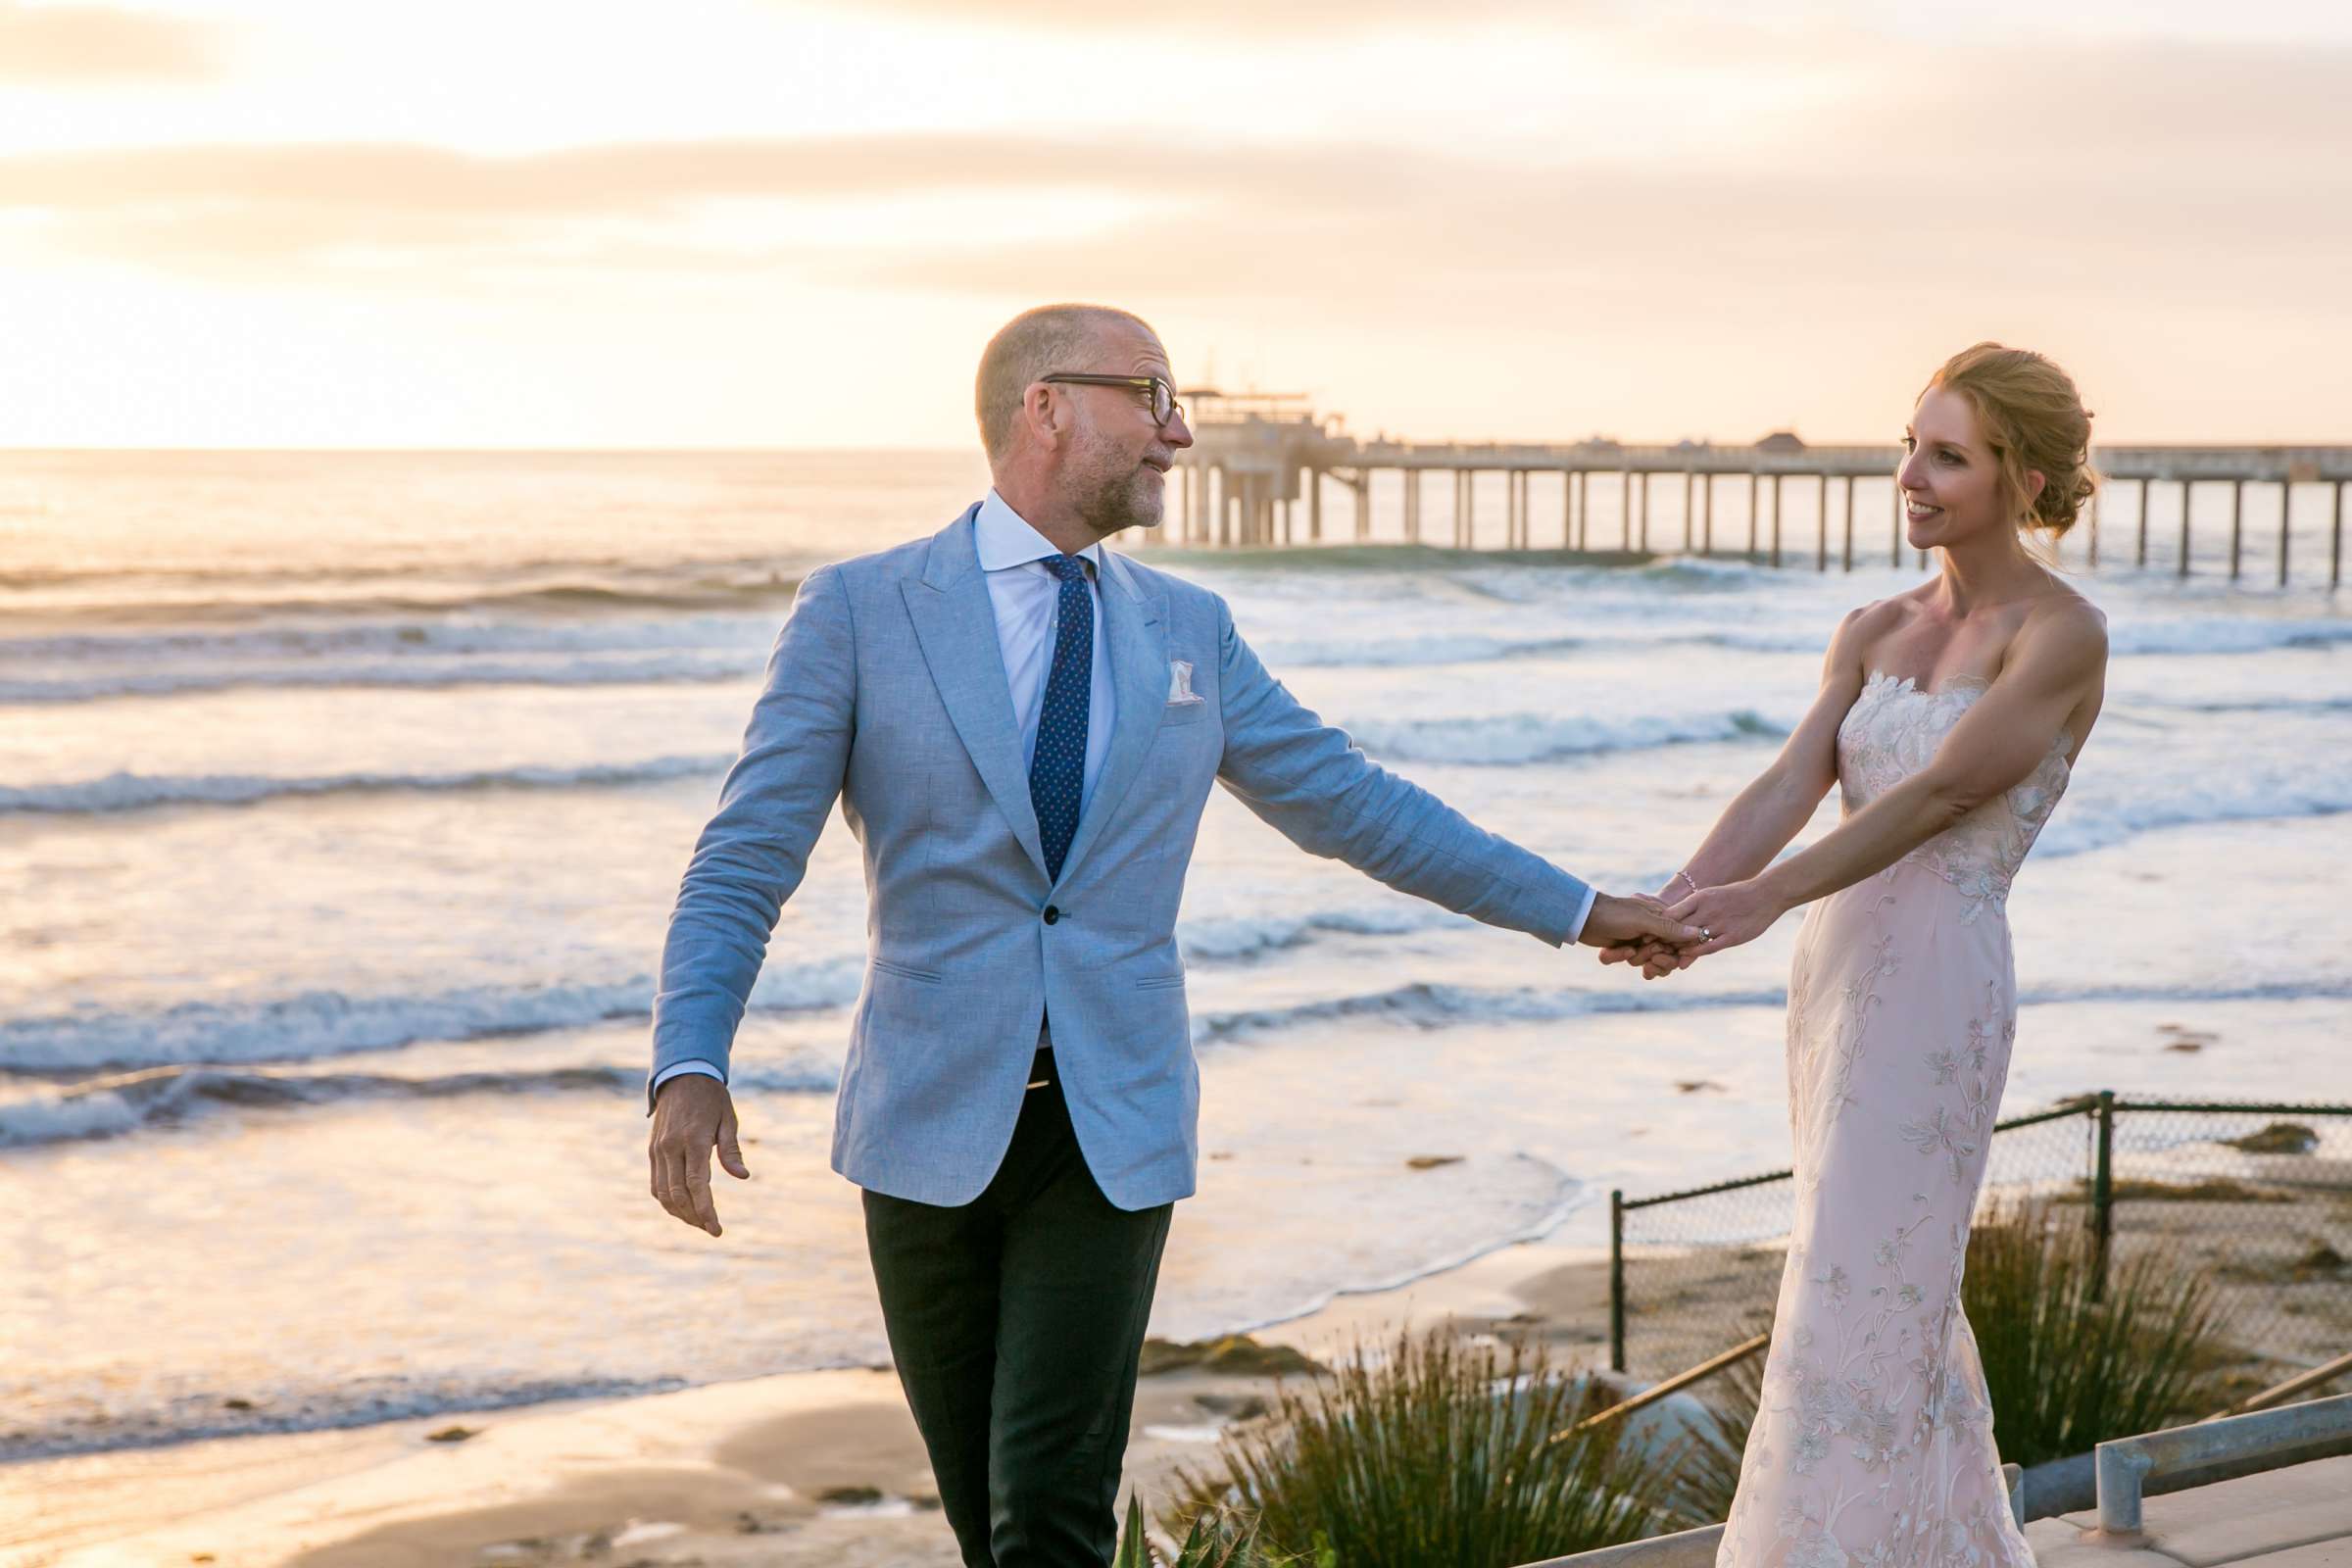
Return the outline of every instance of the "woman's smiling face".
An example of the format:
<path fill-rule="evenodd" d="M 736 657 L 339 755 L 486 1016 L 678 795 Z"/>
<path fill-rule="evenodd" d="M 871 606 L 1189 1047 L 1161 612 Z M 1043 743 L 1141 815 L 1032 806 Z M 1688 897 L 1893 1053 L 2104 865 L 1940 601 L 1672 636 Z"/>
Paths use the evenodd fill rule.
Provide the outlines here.
<path fill-rule="evenodd" d="M 1978 416 L 1968 397 L 1938 385 L 1923 394 L 1905 436 L 1906 457 L 1896 476 L 1906 502 L 1906 536 L 1919 551 L 1949 546 L 1982 535 L 1986 529 L 2008 529 L 2016 526 L 2012 501 L 2004 493 L 1999 461 L 1982 433 Z"/>

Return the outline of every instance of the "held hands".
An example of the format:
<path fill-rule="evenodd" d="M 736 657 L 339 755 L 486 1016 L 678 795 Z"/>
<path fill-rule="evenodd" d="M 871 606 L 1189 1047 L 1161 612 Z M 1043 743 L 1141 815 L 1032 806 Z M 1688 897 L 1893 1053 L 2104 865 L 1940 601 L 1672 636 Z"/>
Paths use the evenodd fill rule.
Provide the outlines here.
<path fill-rule="evenodd" d="M 656 1094 L 649 1151 L 652 1195 L 671 1215 L 715 1237 L 722 1234 L 712 1199 L 710 1164 L 714 1146 L 721 1166 L 739 1180 L 751 1177 L 740 1149 L 737 1116 L 726 1086 L 717 1078 L 699 1073 L 683 1073 L 662 1084 Z"/>
<path fill-rule="evenodd" d="M 1620 897 L 1601 894 L 1596 897 L 1577 941 L 1602 950 L 1602 962 L 1611 961 L 1609 952 L 1652 951 L 1677 956 L 1698 946 L 1702 939 L 1695 927 L 1671 915 L 1661 899 L 1644 896 Z"/>
<path fill-rule="evenodd" d="M 1606 944 L 1598 956 L 1601 963 L 1639 963 L 1646 980 L 1689 967 L 1700 957 L 1751 941 L 1768 929 L 1788 908 L 1757 878 L 1697 890 L 1665 910 L 1667 917 L 1691 927 L 1699 940 L 1678 948 L 1654 940 Z"/>

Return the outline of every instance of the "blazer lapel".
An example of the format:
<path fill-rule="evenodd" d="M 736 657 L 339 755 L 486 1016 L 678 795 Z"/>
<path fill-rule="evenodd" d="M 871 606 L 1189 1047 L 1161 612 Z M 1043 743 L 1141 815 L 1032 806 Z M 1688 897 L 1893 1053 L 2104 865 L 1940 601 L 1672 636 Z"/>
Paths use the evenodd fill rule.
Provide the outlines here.
<path fill-rule="evenodd" d="M 935 537 L 922 578 L 905 582 L 902 589 L 924 660 L 963 747 L 1023 849 L 1043 873 L 1045 861 L 985 575 L 978 568 L 974 539 L 975 507 Z"/>
<path fill-rule="evenodd" d="M 1105 549 L 1102 599 L 1105 623 L 1104 644 L 1110 660 L 1116 708 L 1109 747 L 1063 865 L 1061 882 L 1065 884 L 1123 805 L 1164 715 L 1170 678 L 1164 596 L 1150 594 L 1136 583 L 1122 558 Z"/>

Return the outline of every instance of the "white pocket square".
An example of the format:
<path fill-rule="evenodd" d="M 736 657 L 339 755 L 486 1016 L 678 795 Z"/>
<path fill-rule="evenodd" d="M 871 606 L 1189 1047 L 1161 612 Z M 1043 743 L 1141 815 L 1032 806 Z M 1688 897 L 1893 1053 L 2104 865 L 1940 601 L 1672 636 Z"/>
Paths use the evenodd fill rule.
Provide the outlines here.
<path fill-rule="evenodd" d="M 1201 703 L 1205 699 L 1191 690 L 1192 663 L 1185 661 L 1170 661 L 1171 680 L 1167 702 L 1171 706 L 1188 705 Z"/>

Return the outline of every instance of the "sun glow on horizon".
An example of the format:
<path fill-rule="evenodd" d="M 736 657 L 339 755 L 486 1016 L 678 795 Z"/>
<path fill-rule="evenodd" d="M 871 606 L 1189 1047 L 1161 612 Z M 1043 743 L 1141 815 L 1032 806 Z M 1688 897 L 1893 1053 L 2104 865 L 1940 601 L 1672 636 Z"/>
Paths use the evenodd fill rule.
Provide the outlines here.
<path fill-rule="evenodd" d="M 889 0 L 863 7 L 696 0 L 649 16 L 552 5 L 0 4 L 0 446 L 954 447 L 969 443 L 969 368 L 994 325 L 1028 303 L 1074 296 L 1123 303 L 1156 322 L 1181 371 L 1306 390 L 1356 429 L 1479 439 L 1619 434 L 1742 440 L 1788 424 L 1827 438 L 1876 437 L 1951 348 L 1989 335 L 2050 351 L 2090 390 L 2105 439 L 2352 440 L 2352 162 L 2335 106 L 2352 69 L 2352 23 L 2318 6 L 2098 8 L 2052 20 L 2004 2 L 1947 42 L 1921 20 L 1822 3 L 1768 16 L 1715 3 L 1638 13 L 1476 0 L 1440 24 L 1401 5 L 1204 6 L 1196 25 L 1144 15 L 1109 24 L 1062 1 Z"/>

